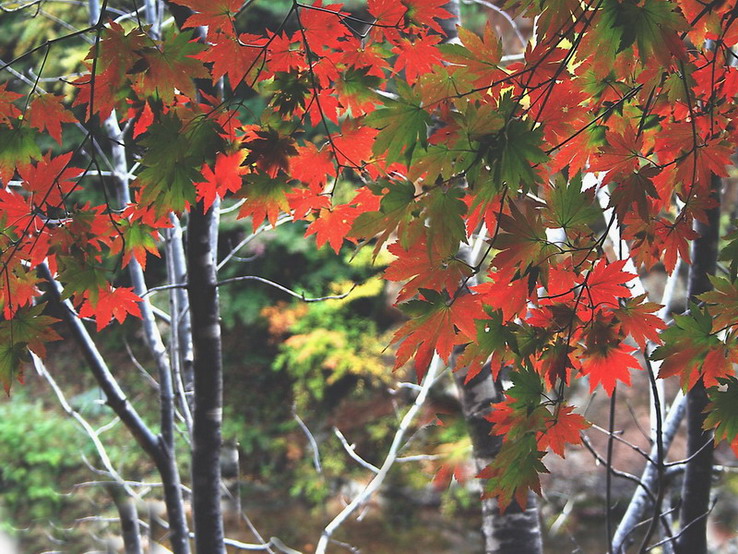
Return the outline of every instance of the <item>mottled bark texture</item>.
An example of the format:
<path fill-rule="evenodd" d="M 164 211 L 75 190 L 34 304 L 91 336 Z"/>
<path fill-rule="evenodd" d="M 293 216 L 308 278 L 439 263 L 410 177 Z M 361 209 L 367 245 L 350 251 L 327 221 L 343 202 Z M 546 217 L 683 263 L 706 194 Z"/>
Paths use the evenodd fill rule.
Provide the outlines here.
<path fill-rule="evenodd" d="M 705 417 L 704 411 L 708 402 L 707 393 L 701 380 L 687 393 L 687 429 L 688 449 L 687 456 L 690 460 L 686 468 L 681 496 L 680 533 L 677 539 L 675 550 L 677 554 L 702 554 L 707 552 L 706 530 L 712 481 L 713 459 L 713 450 L 712 433 L 702 430 Z M 689 276 L 688 293 L 691 301 L 696 301 L 696 296 L 713 289 L 708 277 L 715 274 L 717 263 L 719 235 L 721 179 L 713 175 L 712 184 L 712 195 L 718 202 L 717 206 L 707 212 L 707 222 L 695 221 L 695 229 L 701 236 L 693 241 L 691 257 L 692 261 Z"/>
<path fill-rule="evenodd" d="M 496 498 L 482 499 L 483 531 L 485 554 L 541 554 L 543 550 L 536 495 L 529 491 L 526 510 L 522 510 L 514 500 L 504 513 L 500 513 Z M 464 383 L 463 371 L 455 374 L 462 406 L 463 414 L 468 425 L 476 467 L 479 472 L 490 464 L 499 451 L 502 441 L 502 437 L 491 435 L 492 425 L 485 417 L 494 409 L 493 404 L 503 401 L 503 395 L 492 378 L 488 367 L 468 383 Z"/>
<path fill-rule="evenodd" d="M 188 230 L 188 297 L 191 313 L 194 354 L 194 403 L 192 445 L 192 482 L 195 540 L 197 552 L 203 554 L 225 554 L 223 523 L 221 508 L 221 478 L 220 465 L 222 410 L 222 358 L 217 281 L 210 230 L 214 213 L 212 209 L 203 214 L 201 202 L 190 211 Z"/>

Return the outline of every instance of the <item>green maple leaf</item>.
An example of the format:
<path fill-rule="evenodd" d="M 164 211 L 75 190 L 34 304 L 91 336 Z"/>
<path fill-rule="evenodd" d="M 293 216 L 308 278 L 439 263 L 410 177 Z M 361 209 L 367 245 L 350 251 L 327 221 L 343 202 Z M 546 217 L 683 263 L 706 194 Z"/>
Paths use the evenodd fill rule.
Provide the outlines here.
<path fill-rule="evenodd" d="M 0 179 L 7 183 L 12 177 L 15 168 L 29 163 L 33 160 L 42 158 L 41 152 L 35 141 L 36 133 L 28 127 L 20 125 L 16 128 L 12 128 L 4 126 L 0 126 L 0 165 Z"/>
<path fill-rule="evenodd" d="M 428 238 L 428 244 L 433 244 L 440 246 L 440 250 L 451 255 L 455 253 L 460 242 L 467 243 L 464 218 L 463 217 L 467 210 L 467 206 L 461 199 L 464 195 L 464 191 L 456 187 L 445 190 L 437 187 L 431 191 L 425 199 L 426 207 L 425 215 L 429 218 L 429 224 L 427 228 Z"/>
<path fill-rule="evenodd" d="M 0 382 L 8 395 L 13 382 L 16 380 L 22 382 L 22 364 L 28 360 L 28 353 L 25 343 L 8 343 L 4 342 L 0 344 Z"/>
<path fill-rule="evenodd" d="M 352 236 L 362 238 L 371 238 L 379 235 L 374 251 L 375 257 L 383 244 L 397 231 L 402 246 L 406 248 L 409 246 L 409 235 L 405 227 L 415 220 L 418 208 L 415 202 L 415 187 L 410 181 L 399 182 L 382 180 L 378 183 L 370 186 L 375 194 L 380 194 L 383 189 L 389 189 L 382 197 L 379 211 L 362 213 L 355 219 L 350 232 Z"/>
<path fill-rule="evenodd" d="M 14 380 L 22 381 L 22 365 L 29 360 L 28 350 L 30 349 L 40 356 L 45 356 L 45 342 L 58 340 L 62 338 L 53 330 L 52 325 L 59 320 L 42 314 L 45 304 L 39 304 L 35 306 L 20 308 L 15 313 L 13 319 L 0 322 L 0 382 L 8 394 Z"/>
<path fill-rule="evenodd" d="M 553 185 L 546 192 L 549 202 L 543 216 L 544 221 L 552 227 L 558 227 L 566 229 L 570 229 L 590 224 L 601 215 L 601 211 L 594 202 L 594 188 L 582 191 L 582 175 L 579 173 L 571 179 L 567 179 L 565 175 L 559 174 L 555 177 Z"/>
<path fill-rule="evenodd" d="M 99 289 L 107 284 L 109 277 L 108 271 L 100 265 L 93 263 L 92 258 L 82 260 L 69 256 L 58 256 L 59 267 L 59 279 L 64 285 L 63 298 L 68 298 L 77 293 L 82 293 L 86 291 L 90 291 L 90 297 L 96 299 L 96 294 Z"/>
<path fill-rule="evenodd" d="M 708 414 L 702 427 L 706 430 L 715 428 L 715 441 L 726 440 L 732 443 L 738 434 L 738 379 L 732 376 L 721 380 L 724 387 L 712 387 L 708 392 L 710 402 L 705 410 Z"/>
<path fill-rule="evenodd" d="M 192 40 L 193 36 L 190 32 L 176 34 L 164 40 L 159 48 L 148 47 L 140 51 L 142 62 L 133 67 L 132 72 L 140 68 L 144 69 L 140 74 L 138 84 L 144 94 L 151 95 L 157 92 L 159 96 L 167 105 L 173 102 L 175 88 L 190 98 L 196 98 L 196 91 L 194 79 L 208 79 L 209 75 L 202 62 L 194 57 L 205 49 L 205 45 Z"/>
<path fill-rule="evenodd" d="M 617 53 L 637 44 L 641 60 L 645 62 L 655 56 L 660 60 L 669 58 L 668 43 L 667 37 L 676 31 L 686 29 L 686 22 L 675 10 L 676 6 L 671 2 L 664 0 L 646 0 L 641 4 L 633 0 L 604 0 L 600 22 L 593 30 L 601 43 L 607 44 Z"/>
<path fill-rule="evenodd" d="M 373 147 L 374 153 L 378 155 L 385 154 L 387 162 L 400 161 L 409 161 L 418 145 L 424 149 L 427 145 L 427 131 L 431 121 L 430 116 L 422 106 L 420 94 L 411 89 L 406 83 L 398 81 L 398 100 L 387 99 L 384 106 L 367 116 L 364 123 L 380 130 L 375 140 Z"/>
<path fill-rule="evenodd" d="M 194 204 L 196 197 L 193 181 L 204 179 L 199 170 L 205 162 L 212 158 L 222 141 L 217 132 L 217 125 L 208 119 L 193 120 L 186 127 L 175 114 L 171 112 L 162 116 L 158 122 L 149 127 L 148 135 L 140 142 L 147 150 L 141 162 L 145 169 L 138 175 L 136 182 L 142 188 L 140 204 L 154 206 L 156 213 L 164 214 L 170 211 L 183 211 L 187 205 Z"/>
<path fill-rule="evenodd" d="M 489 136 L 480 139 L 480 144 L 488 165 L 492 168 L 491 174 L 493 186 L 499 187 L 507 185 L 516 190 L 519 186 L 525 191 L 539 179 L 532 165 L 547 162 L 548 156 L 541 150 L 542 140 L 542 129 L 531 129 L 528 123 L 519 119 L 511 119 L 501 130 Z"/>
<path fill-rule="evenodd" d="M 527 493 L 529 489 L 540 492 L 539 474 L 549 472 L 541 460 L 545 452 L 538 451 L 535 434 L 529 432 L 513 441 L 506 440 L 490 465 L 480 473 L 479 477 L 488 479 L 485 485 L 485 489 L 490 494 L 498 499 L 500 509 L 504 512 L 514 498 L 523 508 L 526 503 Z"/>

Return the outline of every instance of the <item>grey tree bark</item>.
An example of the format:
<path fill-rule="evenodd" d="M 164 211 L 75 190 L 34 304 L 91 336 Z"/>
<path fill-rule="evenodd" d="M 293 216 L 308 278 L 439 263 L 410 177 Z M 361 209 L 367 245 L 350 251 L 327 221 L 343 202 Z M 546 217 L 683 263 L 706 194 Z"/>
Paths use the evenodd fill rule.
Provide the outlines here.
<path fill-rule="evenodd" d="M 708 402 L 707 393 L 701 380 L 687 393 L 687 421 L 688 459 L 681 495 L 680 530 L 675 549 L 677 554 L 701 554 L 707 552 L 707 540 L 706 535 L 713 465 L 713 444 L 711 432 L 702 430 L 705 417 L 704 411 Z M 692 244 L 692 264 L 690 268 L 688 290 L 690 300 L 695 301 L 697 296 L 712 289 L 709 276 L 716 273 L 719 237 L 721 179 L 713 175 L 712 184 L 712 195 L 718 202 L 717 206 L 707 212 L 708 222 L 696 221 L 694 228 L 700 235 Z"/>
<path fill-rule="evenodd" d="M 485 554 L 541 554 L 543 550 L 536 494 L 529 492 L 525 511 L 514 500 L 504 513 L 500 512 L 496 499 L 482 499 L 482 531 L 484 538 Z M 456 373 L 455 377 L 461 400 L 463 413 L 468 425 L 476 468 L 479 472 L 490 464 L 499 451 L 502 441 L 502 437 L 491 435 L 492 425 L 485 417 L 494 409 L 493 405 L 503 400 L 504 396 L 492 378 L 490 370 L 487 368 L 468 383 L 464 384 L 463 372 Z"/>
<path fill-rule="evenodd" d="M 195 541 L 198 553 L 213 554 L 225 553 L 223 524 L 221 506 L 221 477 L 220 464 L 223 384 L 222 367 L 221 333 L 216 272 L 211 235 L 212 222 L 215 216 L 213 208 L 204 213 L 202 204 L 198 203 L 190 212 L 187 233 L 188 285 L 187 290 L 190 307 L 194 352 L 194 403 L 192 445 L 192 482 Z"/>

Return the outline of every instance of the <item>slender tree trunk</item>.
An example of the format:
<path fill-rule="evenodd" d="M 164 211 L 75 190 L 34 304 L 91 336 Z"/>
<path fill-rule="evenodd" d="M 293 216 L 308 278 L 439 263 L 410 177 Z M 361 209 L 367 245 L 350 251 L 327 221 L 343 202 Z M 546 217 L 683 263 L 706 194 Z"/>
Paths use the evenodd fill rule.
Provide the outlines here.
<path fill-rule="evenodd" d="M 542 554 L 542 542 L 536 497 L 533 493 L 529 492 L 525 511 L 514 500 L 504 513 L 500 513 L 496 498 L 482 499 L 482 530 L 484 537 L 484 554 Z M 455 375 L 457 385 L 460 392 L 463 413 L 467 422 L 472 443 L 474 460 L 479 472 L 490 464 L 499 451 L 502 441 L 502 437 L 491 435 L 492 425 L 485 417 L 494 409 L 493 404 L 502 401 L 504 396 L 498 389 L 488 368 L 468 383 L 464 384 L 461 372 Z"/>
<path fill-rule="evenodd" d="M 116 483 L 108 487 L 109 492 L 117 508 L 121 525 L 121 534 L 124 544 L 124 550 L 125 554 L 140 554 L 143 552 L 141 544 L 140 530 L 138 516 L 138 512 L 134 500 L 125 493 Z"/>
<path fill-rule="evenodd" d="M 687 427 L 688 449 L 687 456 L 690 460 L 687 465 L 682 490 L 680 520 L 681 533 L 677 539 L 676 550 L 677 554 L 701 554 L 707 552 L 706 529 L 710 495 L 713 464 L 713 451 L 712 432 L 702 430 L 705 417 L 704 411 L 708 402 L 707 393 L 701 380 L 687 393 Z M 692 242 L 692 263 L 689 275 L 688 293 L 691 300 L 695 301 L 697 296 L 712 289 L 708 276 L 715 274 L 717 262 L 719 236 L 721 179 L 713 175 L 712 184 L 712 194 L 719 204 L 707 212 L 708 222 L 695 221 L 695 229 L 701 236 Z"/>
<path fill-rule="evenodd" d="M 195 390 L 192 439 L 192 481 L 195 539 L 198 554 L 216 554 L 225 553 L 223 524 L 221 509 L 221 481 L 220 464 L 222 409 L 222 366 L 221 335 L 216 272 L 211 234 L 214 210 L 203 213 L 200 203 L 190 211 L 188 229 L 188 294 L 191 316 L 194 351 L 194 361 L 193 365 Z"/>
<path fill-rule="evenodd" d="M 525 511 L 514 500 L 505 512 L 501 514 L 496 498 L 481 499 L 482 517 L 482 527 L 485 554 L 542 554 L 542 542 L 536 497 L 533 493 L 529 492 Z M 457 373 L 455 377 L 464 416 L 468 425 L 476 468 L 480 471 L 487 467 L 498 453 L 502 442 L 502 437 L 491 435 L 492 426 L 485 418 L 493 409 L 492 404 L 503 401 L 502 391 L 498 390 L 490 371 L 482 372 L 468 383 L 464 384 L 463 373 Z M 452 0 L 443 6 L 454 16 L 439 21 L 446 36 L 444 41 L 451 42 L 458 38 L 457 26 L 461 24 L 460 17 L 460 4 L 458 0 Z M 465 248 L 466 252 L 460 252 L 459 256 L 468 259 L 472 251 Z M 451 361 L 451 368 L 455 367 L 456 355 Z M 478 260 L 468 260 L 473 266 Z"/>

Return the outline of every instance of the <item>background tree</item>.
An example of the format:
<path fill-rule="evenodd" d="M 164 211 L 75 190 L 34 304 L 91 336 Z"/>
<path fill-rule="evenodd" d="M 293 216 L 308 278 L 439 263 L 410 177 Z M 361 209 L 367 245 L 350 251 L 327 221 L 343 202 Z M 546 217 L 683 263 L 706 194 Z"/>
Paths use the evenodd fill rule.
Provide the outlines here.
<path fill-rule="evenodd" d="M 510 369 L 506 397 L 486 418 L 503 443 L 480 474 L 501 513 L 514 503 L 524 510 L 531 490 L 539 492 L 544 455 L 580 444 L 589 423 L 576 409 L 570 392 L 583 377 L 593 392 L 600 384 L 611 400 L 607 456 L 583 441 L 605 463 L 610 500 L 617 384 L 629 384 L 643 354 L 654 399 L 652 481 L 637 481 L 653 504 L 643 548 L 656 530 L 679 549 L 705 549 L 706 487 L 694 483 L 711 474 L 711 453 L 702 430 L 716 429 L 717 438 L 733 441 L 734 349 L 735 246 L 729 241 L 722 255 L 731 265 L 726 278 L 713 278 L 716 291 L 706 292 L 718 234 L 716 189 L 734 151 L 734 7 L 668 1 L 525 4 L 521 8 L 537 25 L 524 54 L 508 57 L 490 25 L 479 35 L 459 27 L 459 43 L 443 44 L 441 21 L 452 17 L 440 0 L 368 3 L 365 12 L 349 12 L 338 6 L 288 4 L 284 19 L 271 29 L 244 33 L 237 18 L 252 5 L 224 1 L 211 6 L 185 0 L 171 8 L 179 30 L 165 24 L 159 3 L 145 4 L 146 26 L 137 12 L 91 3 L 91 25 L 32 47 L 1 66 L 16 78 L 0 89 L 2 254 L 0 372 L 8 389 L 30 350 L 43 358 L 45 343 L 58 337 L 38 301 L 42 280 L 82 348 L 108 402 L 156 465 L 164 485 L 173 550 L 187 553 L 190 543 L 175 452 L 177 412 L 191 441 L 195 540 L 199 551 L 224 552 L 219 473 L 222 378 L 218 288 L 235 281 L 259 281 L 301 298 L 305 296 L 254 274 L 218 279 L 218 199 L 239 198 L 239 212 L 256 235 L 289 219 L 306 223 L 306 234 L 338 253 L 346 241 L 393 254 L 384 279 L 401 283 L 396 305 L 410 317 L 394 334 L 395 370 L 411 362 L 421 384 L 380 465 L 356 458 L 376 476 L 323 530 L 317 549 L 324 552 L 336 529 L 382 485 L 398 458 L 408 430 L 453 352 L 466 347 L 453 364 L 464 380 L 502 388 L 503 368 Z M 98 330 L 137 315 L 158 370 L 160 429 L 153 432 L 127 399 L 80 318 L 93 318 Z M 691 403 L 690 454 L 686 461 L 685 498 L 700 490 L 700 501 L 687 500 L 678 532 L 661 509 L 666 491 L 665 399 L 649 360 L 659 363 L 658 378 L 677 376 Z M 697 245 L 689 293 L 698 300 L 667 329 L 637 276 L 659 263 L 672 275 L 680 258 L 688 262 L 690 240 Z M 40 87 L 46 61 L 59 46 L 79 40 L 90 42 L 86 73 L 73 80 L 72 107 Z M 159 334 L 143 273 L 161 235 L 166 238 L 169 352 Z M 459 254 L 459 244 L 477 244 L 478 258 Z M 54 137 L 60 149 L 44 154 L 39 143 Z M 264 110 L 253 111 L 247 101 L 261 94 Z M 179 217 L 186 217 L 187 249 L 183 245 Z M 119 280 L 120 268 L 128 268 L 130 288 Z M 279 544 L 262 540 L 259 549 Z"/>

